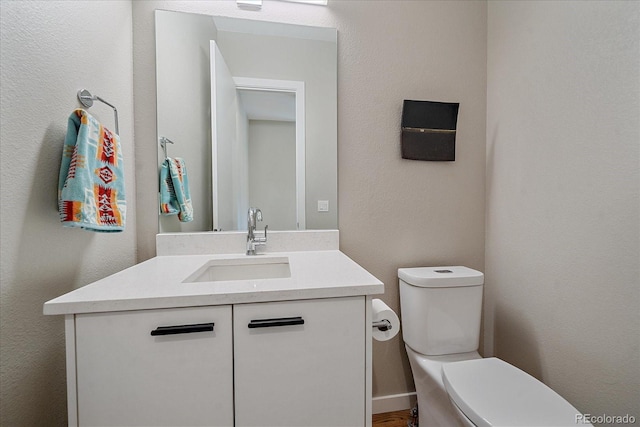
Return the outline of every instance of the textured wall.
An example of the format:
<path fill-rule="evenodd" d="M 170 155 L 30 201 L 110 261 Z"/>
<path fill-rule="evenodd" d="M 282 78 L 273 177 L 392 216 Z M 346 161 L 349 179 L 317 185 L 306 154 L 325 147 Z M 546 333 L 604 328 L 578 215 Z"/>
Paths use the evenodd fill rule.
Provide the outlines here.
<path fill-rule="evenodd" d="M 397 268 L 433 265 L 464 265 L 481 270 L 484 266 L 484 166 L 486 92 L 486 4 L 482 2 L 340 2 L 336 14 L 339 18 L 339 150 L 339 224 L 341 249 L 386 284 L 382 299 L 399 313 Z M 458 121 L 456 162 L 440 163 L 405 160 L 400 158 L 400 120 L 402 99 L 460 102 Z M 373 396 L 381 396 L 412 391 L 414 387 L 401 336 L 387 342 L 374 342 L 373 369 Z"/>
<path fill-rule="evenodd" d="M 131 6 L 129 2 L 95 1 L 2 1 L 0 8 L 1 44 L 0 58 L 1 112 L 0 143 L 1 232 L 0 359 L 0 425 L 8 426 L 66 425 L 66 391 L 63 317 L 42 316 L 42 304 L 48 300 L 129 266 L 135 262 L 136 245 L 132 83 L 132 57 Z M 74 108 L 79 107 L 75 92 L 83 87 L 103 97 L 118 107 L 126 173 L 128 215 L 125 233 L 101 234 L 61 227 L 57 210 L 57 181 L 68 117 Z M 90 111 L 108 126 L 113 127 L 113 113 L 109 107 L 96 103 Z"/>
<path fill-rule="evenodd" d="M 260 12 L 237 9 L 234 2 L 133 1 L 136 138 L 139 230 L 139 258 L 144 259 L 154 256 L 157 227 L 156 176 L 154 49 L 153 10 L 157 8 L 338 28 L 338 190 L 340 245 L 342 250 L 385 283 L 386 291 L 382 298 L 394 309 L 399 310 L 397 267 L 444 264 L 460 264 L 484 270 L 484 195 L 486 84 L 486 4 L 481 2 L 381 1 L 331 1 L 328 8 L 266 0 Z M 400 156 L 400 118 L 403 99 L 410 99 L 460 102 L 456 163 L 437 163 L 402 160 Z M 374 396 L 380 396 L 413 391 L 413 383 L 401 338 L 396 336 L 392 341 L 374 344 Z"/>
<path fill-rule="evenodd" d="M 640 152 L 640 61 L 640 2 L 489 2 L 488 63 L 486 298 L 485 348 L 546 382 L 582 411 L 596 415 L 623 415 L 629 413 L 640 420 L 640 356 L 638 327 L 640 323 L 640 229 Z"/>

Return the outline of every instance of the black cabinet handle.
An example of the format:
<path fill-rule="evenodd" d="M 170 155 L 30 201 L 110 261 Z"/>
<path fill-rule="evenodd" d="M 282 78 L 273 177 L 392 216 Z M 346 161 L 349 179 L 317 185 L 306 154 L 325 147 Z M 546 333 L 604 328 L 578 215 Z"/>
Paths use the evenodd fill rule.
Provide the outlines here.
<path fill-rule="evenodd" d="M 251 320 L 249 324 L 248 323 L 248 328 L 258 328 L 275 327 L 284 326 L 299 325 L 303 325 L 305 322 L 303 318 L 299 316 L 295 317 L 279 318 L 263 319 Z"/>
<path fill-rule="evenodd" d="M 151 336 L 172 335 L 177 334 L 181 334 L 201 332 L 210 332 L 214 330 L 214 323 L 203 323 L 201 324 L 180 325 L 174 326 L 161 326 L 151 331 Z"/>

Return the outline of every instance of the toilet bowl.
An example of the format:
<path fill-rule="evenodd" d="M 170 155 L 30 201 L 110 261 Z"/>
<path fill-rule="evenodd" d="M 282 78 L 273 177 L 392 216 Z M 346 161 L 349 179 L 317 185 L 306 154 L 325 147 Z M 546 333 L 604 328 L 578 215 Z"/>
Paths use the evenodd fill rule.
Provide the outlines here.
<path fill-rule="evenodd" d="M 401 319 L 405 344 L 416 388 L 420 425 L 453 427 L 542 426 L 575 426 L 580 413 L 568 402 L 543 383 L 515 367 L 497 358 L 483 359 L 477 352 L 479 341 L 480 319 L 484 278 L 483 273 L 461 266 L 440 267 L 400 268 L 398 274 L 400 287 Z"/>

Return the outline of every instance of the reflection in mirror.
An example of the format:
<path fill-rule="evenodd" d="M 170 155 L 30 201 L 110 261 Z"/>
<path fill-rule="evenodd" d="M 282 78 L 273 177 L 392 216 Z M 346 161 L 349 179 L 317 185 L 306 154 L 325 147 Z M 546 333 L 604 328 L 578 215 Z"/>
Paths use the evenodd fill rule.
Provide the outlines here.
<path fill-rule="evenodd" d="M 337 38 L 335 29 L 312 27 L 156 10 L 156 42 L 158 137 L 167 137 L 176 143 L 169 147 L 169 157 L 183 157 L 187 166 L 195 221 L 181 224 L 175 217 L 160 216 L 160 232 L 230 230 L 246 230 L 246 213 L 249 206 L 260 207 L 270 230 L 321 229 L 337 229 Z M 317 209 L 328 201 L 328 212 Z M 165 156 L 159 148 L 159 163 Z"/>
<path fill-rule="evenodd" d="M 296 128 L 302 125 L 296 122 L 296 93 L 284 91 L 271 91 L 244 89 L 239 89 L 240 104 L 246 113 L 248 130 L 248 168 L 249 206 L 259 206 L 270 214 L 270 229 L 278 230 L 304 229 L 304 191 L 299 198 L 296 188 L 304 189 L 304 182 L 296 182 L 296 167 L 303 168 L 298 172 L 304 180 L 304 157 L 300 165 L 296 165 Z M 298 143 L 304 148 L 304 140 Z M 269 180 L 262 180 L 264 176 L 269 176 Z"/>
<path fill-rule="evenodd" d="M 305 229 L 305 157 L 304 82 L 263 79 L 233 78 L 216 45 L 212 40 L 211 55 L 212 84 L 213 164 L 213 207 L 214 229 L 239 230 L 246 222 L 245 213 L 249 206 L 258 206 L 271 214 L 271 228 L 277 230 Z"/>

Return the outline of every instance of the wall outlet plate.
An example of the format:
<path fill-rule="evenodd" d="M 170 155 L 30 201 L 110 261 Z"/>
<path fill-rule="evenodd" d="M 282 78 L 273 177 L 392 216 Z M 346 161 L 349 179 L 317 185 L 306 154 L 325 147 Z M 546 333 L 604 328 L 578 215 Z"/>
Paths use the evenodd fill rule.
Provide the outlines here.
<path fill-rule="evenodd" d="M 318 212 L 328 212 L 329 210 L 329 201 L 327 200 L 318 200 Z"/>

